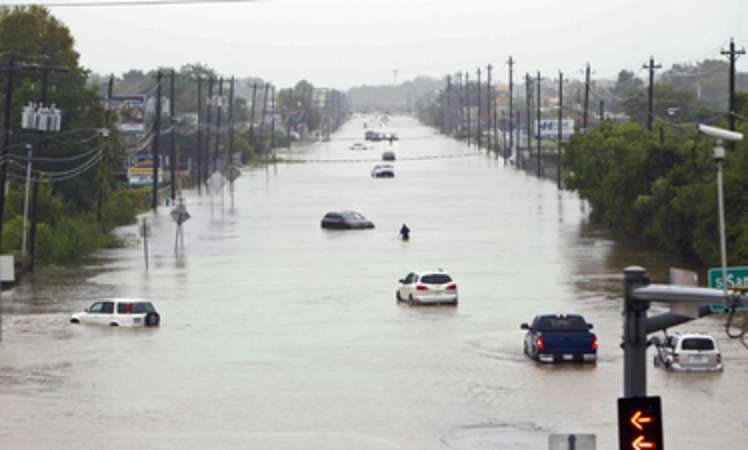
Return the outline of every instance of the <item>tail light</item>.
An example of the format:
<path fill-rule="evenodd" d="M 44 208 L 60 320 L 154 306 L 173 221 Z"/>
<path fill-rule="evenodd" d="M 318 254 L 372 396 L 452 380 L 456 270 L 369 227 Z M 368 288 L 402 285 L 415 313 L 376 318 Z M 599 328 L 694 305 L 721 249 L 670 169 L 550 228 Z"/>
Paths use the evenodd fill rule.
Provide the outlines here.
<path fill-rule="evenodd" d="M 594 335 L 593 334 L 592 346 L 592 350 L 597 350 L 598 348 L 598 338 Z"/>
<path fill-rule="evenodd" d="M 672 354 L 673 360 L 673 362 L 678 363 L 679 361 L 679 354 L 675 353 Z"/>
<path fill-rule="evenodd" d="M 454 283 L 450 283 L 452 284 L 447 285 L 446 289 L 449 290 L 455 290 L 457 289 L 457 285 Z"/>
<path fill-rule="evenodd" d="M 416 286 L 416 290 L 419 291 L 426 291 L 430 289 L 426 286 L 421 284 L 417 285 Z"/>
<path fill-rule="evenodd" d="M 716 355 L 716 362 L 717 364 L 721 364 L 721 355 L 722 354 L 718 353 Z"/>
<path fill-rule="evenodd" d="M 545 346 L 544 343 L 544 339 L 542 335 L 537 337 L 537 348 L 539 351 L 543 351 Z"/>

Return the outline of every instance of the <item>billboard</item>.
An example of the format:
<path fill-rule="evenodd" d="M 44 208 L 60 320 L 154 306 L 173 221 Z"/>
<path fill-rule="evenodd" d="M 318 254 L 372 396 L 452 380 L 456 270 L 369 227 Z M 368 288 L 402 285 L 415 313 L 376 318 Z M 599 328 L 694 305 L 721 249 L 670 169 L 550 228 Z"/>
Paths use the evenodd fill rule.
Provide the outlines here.
<path fill-rule="evenodd" d="M 153 155 L 147 154 L 132 155 L 128 160 L 128 168 L 127 173 L 128 177 L 128 181 L 131 186 L 152 186 L 154 170 L 154 159 Z M 163 170 L 159 170 L 159 183 L 163 182 Z M 162 169 L 163 167 L 161 158 L 159 156 L 159 168 Z"/>
<path fill-rule="evenodd" d="M 120 132 L 124 134 L 141 134 L 145 132 L 146 95 L 141 94 L 121 94 L 112 96 L 110 102 L 110 110 L 117 114 L 117 127 Z"/>
<path fill-rule="evenodd" d="M 541 119 L 539 127 L 537 121 L 535 121 L 536 130 L 539 130 L 541 138 L 558 138 L 558 119 Z M 575 123 L 573 119 L 562 119 L 562 139 L 568 139 L 575 133 L 574 129 Z"/>

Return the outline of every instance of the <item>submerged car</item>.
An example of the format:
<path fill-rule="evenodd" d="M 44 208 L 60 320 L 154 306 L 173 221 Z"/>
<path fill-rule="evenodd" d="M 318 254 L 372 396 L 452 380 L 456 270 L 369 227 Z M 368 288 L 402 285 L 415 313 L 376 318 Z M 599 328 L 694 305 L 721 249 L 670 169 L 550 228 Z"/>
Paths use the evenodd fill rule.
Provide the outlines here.
<path fill-rule="evenodd" d="M 394 166 L 387 164 L 383 164 L 381 165 L 377 165 L 373 168 L 371 172 L 371 176 L 377 178 L 391 178 L 395 176 L 394 170 Z"/>
<path fill-rule="evenodd" d="M 367 150 L 368 148 L 365 144 L 358 142 L 356 142 L 349 147 L 350 150 Z"/>
<path fill-rule="evenodd" d="M 540 362 L 595 362 L 597 358 L 598 341 L 596 335 L 590 331 L 594 326 L 586 321 L 581 315 L 573 314 L 547 314 L 536 316 L 531 324 L 523 323 L 520 329 L 527 330 L 523 344 L 524 353 L 530 358 Z"/>
<path fill-rule="evenodd" d="M 441 270 L 435 271 L 410 272 L 404 278 L 399 280 L 399 285 L 396 291 L 396 298 L 398 302 L 405 301 L 411 305 L 432 304 L 445 304 L 458 305 L 458 294 L 457 285 L 453 280 L 450 275 Z"/>
<path fill-rule="evenodd" d="M 663 343 L 659 339 L 653 338 L 656 351 L 654 358 L 654 367 L 663 367 L 667 370 L 678 371 L 723 371 L 722 359 L 715 339 L 711 336 L 703 334 L 690 333 L 688 334 L 676 334 L 668 336 Z"/>
<path fill-rule="evenodd" d="M 340 212 L 328 212 L 321 221 L 321 227 L 327 229 L 369 229 L 374 228 L 374 224 L 368 220 L 360 213 L 352 211 L 342 211 Z"/>
<path fill-rule="evenodd" d="M 151 302 L 139 299 L 105 299 L 95 302 L 83 311 L 73 314 L 70 319 L 70 323 L 115 326 L 142 326 L 151 327 L 160 325 L 160 316 Z"/>
<path fill-rule="evenodd" d="M 387 161 L 393 161 L 396 159 L 395 154 L 393 151 L 386 151 L 382 153 L 382 160 Z"/>

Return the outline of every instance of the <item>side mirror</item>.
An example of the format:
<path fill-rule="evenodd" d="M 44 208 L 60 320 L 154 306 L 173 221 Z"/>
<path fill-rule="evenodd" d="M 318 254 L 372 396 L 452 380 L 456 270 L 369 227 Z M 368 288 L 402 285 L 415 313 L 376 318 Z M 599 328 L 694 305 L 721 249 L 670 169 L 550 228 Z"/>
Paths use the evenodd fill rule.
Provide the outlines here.
<path fill-rule="evenodd" d="M 404 282 L 404 279 L 400 279 L 398 280 L 400 284 L 404 284 L 405 280 Z"/>
<path fill-rule="evenodd" d="M 529 330 L 530 328 L 528 324 L 526 323 L 522 323 L 520 327 L 521 329 L 525 330 Z"/>
<path fill-rule="evenodd" d="M 588 329 L 593 329 L 594 327 L 595 326 L 591 323 L 588 323 L 587 325 Z"/>

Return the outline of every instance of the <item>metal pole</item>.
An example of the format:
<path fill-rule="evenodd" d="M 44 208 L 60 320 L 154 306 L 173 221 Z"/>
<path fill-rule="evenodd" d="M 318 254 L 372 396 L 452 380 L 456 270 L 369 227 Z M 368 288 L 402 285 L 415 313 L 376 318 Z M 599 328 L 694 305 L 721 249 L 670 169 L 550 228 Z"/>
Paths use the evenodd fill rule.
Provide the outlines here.
<path fill-rule="evenodd" d="M 210 163 L 210 144 L 212 121 L 212 112 L 213 92 L 214 78 L 209 76 L 208 83 L 208 88 L 206 104 L 206 134 L 205 157 L 205 167 L 204 180 L 207 180 L 209 173 L 212 173 Z"/>
<path fill-rule="evenodd" d="M 481 70 L 479 67 L 477 70 L 476 92 L 477 94 L 477 106 L 476 129 L 476 142 L 478 150 L 480 150 L 482 142 L 482 132 L 481 128 L 482 114 L 481 82 Z"/>
<path fill-rule="evenodd" d="M 0 161 L 0 248 L 2 241 L 2 230 L 4 218 L 4 209 L 6 189 L 7 164 L 6 159 L 8 152 L 8 148 L 10 144 L 12 111 L 13 79 L 13 73 L 15 69 L 15 53 L 11 52 L 8 63 L 7 72 L 4 112 L 5 116 L 4 119 L 2 161 Z"/>
<path fill-rule="evenodd" d="M 537 133 L 536 137 L 537 149 L 537 175 L 539 178 L 542 176 L 541 165 L 541 102 L 541 76 L 539 70 L 537 73 L 537 84 L 536 88 L 537 92 L 537 109 L 536 113 L 537 117 L 536 131 Z"/>
<path fill-rule="evenodd" d="M 563 119 L 563 73 L 559 71 L 559 100 L 558 123 L 558 128 L 557 157 L 557 188 L 561 190 L 561 165 L 562 163 L 561 146 L 563 135 L 562 131 Z"/>
<path fill-rule="evenodd" d="M 148 240 L 148 230 L 147 219 L 143 217 L 142 226 L 142 230 L 144 242 L 144 249 L 145 267 L 147 271 L 149 267 L 149 263 Z"/>
<path fill-rule="evenodd" d="M 513 70 L 514 60 L 510 55 L 508 63 L 509 69 L 509 115 L 508 113 L 509 121 L 508 127 L 509 139 L 509 147 L 505 155 L 505 166 L 508 158 L 514 151 L 513 126 L 514 119 L 513 108 Z"/>
<path fill-rule="evenodd" d="M 171 189 L 171 201 L 173 205 L 176 198 L 176 166 L 177 162 L 176 151 L 175 122 L 175 72 L 172 68 L 170 75 L 170 124 L 171 128 L 170 137 L 170 167 Z"/>
<path fill-rule="evenodd" d="M 229 127 L 229 133 L 228 154 L 226 163 L 231 164 L 233 160 L 234 134 L 234 110 L 233 106 L 234 100 L 234 91 L 235 79 L 232 75 L 230 82 L 229 95 L 228 117 Z"/>
<path fill-rule="evenodd" d="M 590 80 L 590 66 L 588 62 L 585 71 L 585 92 L 584 97 L 583 120 L 583 129 L 587 129 L 588 125 L 588 110 L 589 102 Z"/>
<path fill-rule="evenodd" d="M 159 142 L 160 130 L 161 102 L 161 89 L 162 73 L 159 69 L 157 73 L 157 95 L 155 107 L 155 116 L 153 128 L 153 138 L 152 142 L 153 162 L 152 196 L 151 206 L 154 212 L 157 212 L 158 202 L 158 181 L 160 164 L 159 163 Z"/>
<path fill-rule="evenodd" d="M 38 207 L 39 186 L 41 182 L 41 172 L 40 170 L 32 189 L 30 228 L 29 239 L 29 253 L 31 257 L 30 266 L 30 270 L 34 271 L 35 266 L 36 246 L 37 217 Z M 47 107 L 48 101 L 48 83 L 50 67 L 42 67 L 42 85 L 41 100 L 42 106 Z M 32 148 L 32 157 L 36 154 L 41 157 L 44 156 L 46 145 L 45 140 L 41 139 L 36 149 Z M 41 170 L 41 163 L 39 167 Z"/>
<path fill-rule="evenodd" d="M 213 164 L 215 169 L 218 170 L 219 169 L 218 165 L 219 149 L 220 147 L 221 127 L 223 104 L 223 89 L 224 81 L 222 77 L 218 80 L 218 84 L 219 82 L 218 93 L 217 120 L 215 138 L 215 143 L 213 159 Z"/>
<path fill-rule="evenodd" d="M 22 227 L 22 237 L 21 252 L 24 254 L 28 254 L 27 247 L 28 220 L 29 210 L 29 197 L 32 163 L 32 155 L 33 153 L 31 144 L 26 145 L 27 152 L 26 179 L 25 184 L 24 207 Z"/>
<path fill-rule="evenodd" d="M 202 169 L 202 96 L 202 79 L 199 75 L 197 78 L 198 87 L 197 96 L 197 117 L 198 119 L 197 136 L 196 165 L 196 175 L 198 196 L 202 194 L 202 180 L 203 176 Z"/>
<path fill-rule="evenodd" d="M 249 141 L 252 147 L 252 152 L 256 151 L 255 144 L 255 109 L 257 88 L 257 84 L 256 82 L 252 84 L 252 100 L 250 116 Z"/>
<path fill-rule="evenodd" d="M 624 397 L 641 397 L 646 396 L 646 365 L 647 331 L 646 329 L 647 311 L 650 302 L 635 300 L 633 294 L 634 289 L 650 284 L 646 269 L 636 266 L 624 268 L 624 319 L 623 334 L 624 366 Z"/>
<path fill-rule="evenodd" d="M 721 263 L 722 271 L 722 278 L 723 290 L 726 300 L 728 295 L 727 276 L 727 262 L 726 237 L 724 211 L 723 178 L 722 167 L 725 151 L 721 144 L 722 143 L 718 140 L 714 149 L 714 157 L 716 162 L 717 170 L 718 207 L 719 218 Z"/>

